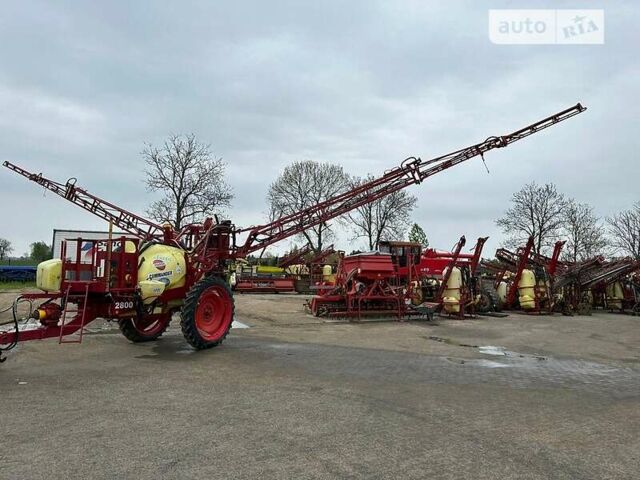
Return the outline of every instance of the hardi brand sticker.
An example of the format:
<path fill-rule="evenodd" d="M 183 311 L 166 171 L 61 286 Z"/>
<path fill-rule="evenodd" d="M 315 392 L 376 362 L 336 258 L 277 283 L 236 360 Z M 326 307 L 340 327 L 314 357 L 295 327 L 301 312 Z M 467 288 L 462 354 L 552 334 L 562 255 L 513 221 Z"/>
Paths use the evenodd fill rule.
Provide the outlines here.
<path fill-rule="evenodd" d="M 147 276 L 147 280 L 154 280 L 162 282 L 166 285 L 164 286 L 169 286 L 171 282 L 171 276 L 173 275 L 173 271 L 170 270 L 170 271 L 154 273 L 150 274 Z"/>
<path fill-rule="evenodd" d="M 173 273 L 173 271 L 165 271 L 167 272 L 155 273 L 150 274 L 147 276 L 147 280 L 150 280 L 162 278 L 171 276 Z"/>
<path fill-rule="evenodd" d="M 164 261 L 160 259 L 154 259 L 153 262 L 154 267 L 159 270 L 164 270 L 166 267 L 166 265 Z"/>

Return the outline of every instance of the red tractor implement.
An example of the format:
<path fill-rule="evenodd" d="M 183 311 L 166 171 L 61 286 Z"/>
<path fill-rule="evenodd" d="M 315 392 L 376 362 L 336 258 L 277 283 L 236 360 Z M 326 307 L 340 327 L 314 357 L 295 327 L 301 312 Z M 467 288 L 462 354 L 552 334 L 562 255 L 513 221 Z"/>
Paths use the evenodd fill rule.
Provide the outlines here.
<path fill-rule="evenodd" d="M 305 265 L 305 259 L 313 250 L 308 244 L 300 249 L 291 251 L 278 260 L 275 268 L 258 265 L 237 265 L 235 279 L 233 283 L 233 290 L 242 293 L 294 293 L 298 291 L 297 282 L 302 275 L 306 275 L 306 272 L 301 272 L 299 267 L 295 271 L 291 271 L 296 266 Z"/>
<path fill-rule="evenodd" d="M 482 290 L 480 280 L 477 275 L 482 252 L 488 237 L 479 237 L 471 253 L 466 254 L 461 251 L 467 241 L 463 235 L 451 253 L 447 252 L 440 252 L 429 249 L 423 253 L 419 267 L 423 298 L 429 300 L 432 295 L 432 301 L 438 303 L 440 311 L 451 316 L 463 318 L 467 315 L 473 315 L 478 311 L 484 313 L 500 310 L 497 301 L 491 292 Z"/>
<path fill-rule="evenodd" d="M 310 300 L 308 307 L 314 316 L 330 316 L 353 317 L 360 319 L 363 314 L 387 315 L 392 314 L 400 318 L 406 314 L 405 301 L 408 296 L 406 286 L 401 285 L 396 266 L 390 254 L 377 252 L 352 255 L 343 257 L 338 267 L 335 286 L 330 290 L 320 295 L 316 295 Z"/>
<path fill-rule="evenodd" d="M 312 293 L 325 290 L 335 284 L 335 274 L 337 270 L 338 261 L 341 256 L 334 248 L 333 244 L 328 247 L 315 254 L 311 254 L 305 258 L 304 265 L 304 269 L 300 274 L 296 280 L 296 291 L 300 293 Z"/>
<path fill-rule="evenodd" d="M 427 251 L 429 256 L 425 257 L 420 244 L 412 242 L 386 241 L 379 242 L 379 251 L 343 257 L 339 265 L 335 285 L 313 297 L 307 305 L 312 314 L 319 316 L 339 316 L 360 318 L 364 314 L 374 314 L 378 316 L 392 315 L 400 319 L 408 316 L 428 314 L 438 311 L 460 318 L 473 313 L 479 298 L 475 276 L 483 245 L 487 238 L 479 238 L 473 254 L 462 257 L 461 251 L 466 241 L 463 235 L 452 252 L 440 252 L 436 258 L 432 250 Z"/>
<path fill-rule="evenodd" d="M 519 308 L 528 313 L 552 313 L 555 301 L 553 294 L 557 268 L 560 264 L 559 257 L 565 242 L 563 241 L 556 242 L 551 258 L 534 252 L 534 237 L 530 236 L 525 246 L 519 248 L 515 253 L 502 248 L 496 251 L 497 264 L 486 262 L 483 266 L 496 272 L 494 287 L 502 297 L 503 307 L 508 310 Z"/>
<path fill-rule="evenodd" d="M 507 135 L 491 137 L 484 141 L 439 157 L 424 161 L 412 156 L 381 176 L 318 204 L 262 225 L 238 228 L 228 220 L 223 221 L 213 218 L 175 230 L 171 225 L 159 225 L 102 199 L 77 186 L 73 178 L 64 183 L 59 183 L 5 161 L 5 167 L 99 217 L 113 226 L 138 238 L 139 242 L 106 239 L 95 244 L 95 256 L 90 262 L 78 255 L 52 260 L 40 265 L 37 283 L 43 293 L 22 296 L 15 301 L 27 301 L 36 305 L 30 315 L 39 323 L 33 329 L 21 329 L 14 307 L 14 329 L 0 332 L 0 354 L 20 341 L 54 337 L 61 338 L 81 330 L 84 325 L 99 317 L 117 319 L 124 335 L 135 343 L 159 338 L 166 328 L 174 312 L 180 311 L 182 332 L 188 343 L 198 350 L 220 345 L 230 329 L 234 312 L 233 296 L 226 279 L 230 263 L 392 193 L 423 181 L 436 174 L 496 148 L 501 148 L 583 112 L 586 108 L 578 104 Z"/>
<path fill-rule="evenodd" d="M 242 266 L 236 270 L 236 279 L 234 284 L 232 281 L 232 291 L 240 293 L 295 293 L 295 279 L 285 271 L 273 272 L 274 271 L 260 272 L 260 266 Z"/>
<path fill-rule="evenodd" d="M 595 257 L 581 262 L 563 264 L 554 284 L 555 292 L 564 302 L 567 313 L 590 314 L 593 307 L 606 309 L 617 312 L 640 314 L 640 262 L 629 258 L 625 258 L 606 262 L 603 257 Z"/>

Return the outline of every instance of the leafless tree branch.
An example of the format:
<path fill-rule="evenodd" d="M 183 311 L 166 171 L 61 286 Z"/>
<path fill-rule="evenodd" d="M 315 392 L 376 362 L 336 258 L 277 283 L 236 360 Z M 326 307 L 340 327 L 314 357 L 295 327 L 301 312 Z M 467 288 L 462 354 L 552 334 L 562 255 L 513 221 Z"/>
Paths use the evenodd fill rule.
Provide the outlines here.
<path fill-rule="evenodd" d="M 355 239 L 364 238 L 370 251 L 374 250 L 381 240 L 395 240 L 403 238 L 410 225 L 410 215 L 417 202 L 417 198 L 403 190 L 392 193 L 375 201 L 368 203 L 357 208 L 347 215 Z M 373 176 L 369 175 L 365 178 L 353 178 L 350 182 L 352 188 L 373 180 Z"/>
<path fill-rule="evenodd" d="M 529 236 L 534 236 L 534 249 L 535 253 L 541 253 L 555 242 L 563 225 L 563 213 L 567 203 L 563 194 L 559 193 L 554 184 L 547 184 L 540 186 L 534 182 L 524 186 L 521 190 L 513 194 L 510 207 L 496 223 L 507 237 L 506 245 L 510 247 L 516 247 L 524 244 Z"/>
<path fill-rule="evenodd" d="M 161 222 L 167 221 L 173 224 L 175 229 L 179 229 L 187 223 L 192 223 L 219 212 L 221 208 L 229 206 L 233 196 L 224 178 L 226 164 L 222 159 L 212 157 L 209 145 L 200 144 L 192 133 L 188 135 L 172 135 L 159 149 L 149 144 L 145 145 L 142 155 L 147 166 L 146 173 L 146 184 L 149 191 L 158 191 L 163 193 L 163 197 L 151 205 L 147 212 L 150 217 Z"/>
<path fill-rule="evenodd" d="M 344 191 L 349 186 L 348 177 L 340 166 L 308 160 L 294 162 L 285 168 L 281 175 L 270 185 L 267 197 L 271 220 L 291 214 L 318 204 Z M 325 242 L 333 236 L 332 224 L 328 223 L 322 223 L 303 232 L 301 236 L 316 252 L 321 251 Z"/>
<path fill-rule="evenodd" d="M 634 257 L 636 259 L 640 259 L 640 202 L 636 202 L 631 209 L 623 211 L 606 219 L 611 237 L 612 246 L 617 252 Z"/>
<path fill-rule="evenodd" d="M 563 256 L 565 260 L 574 262 L 586 260 L 602 253 L 608 243 L 604 233 L 604 228 L 599 219 L 595 214 L 592 207 L 584 203 L 580 203 L 570 200 L 567 204 L 564 213 L 562 232 L 567 241 L 563 251 Z"/>

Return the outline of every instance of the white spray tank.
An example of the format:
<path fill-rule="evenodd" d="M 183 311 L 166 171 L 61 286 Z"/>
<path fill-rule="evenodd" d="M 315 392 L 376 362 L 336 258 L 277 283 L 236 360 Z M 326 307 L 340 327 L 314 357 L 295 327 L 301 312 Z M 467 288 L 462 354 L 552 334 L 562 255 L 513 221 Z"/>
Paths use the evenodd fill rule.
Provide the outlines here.
<path fill-rule="evenodd" d="M 445 288 L 442 299 L 445 312 L 450 313 L 460 313 L 460 304 L 462 281 L 462 276 L 460 268 L 456 267 L 453 267 Z M 445 274 L 446 276 L 446 269 Z"/>

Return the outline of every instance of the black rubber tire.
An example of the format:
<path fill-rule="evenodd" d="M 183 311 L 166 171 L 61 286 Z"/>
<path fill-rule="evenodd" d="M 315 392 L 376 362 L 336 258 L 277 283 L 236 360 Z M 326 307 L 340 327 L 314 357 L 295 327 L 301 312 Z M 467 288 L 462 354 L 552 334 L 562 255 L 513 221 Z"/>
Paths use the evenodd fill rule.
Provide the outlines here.
<path fill-rule="evenodd" d="M 502 301 L 496 292 L 489 290 L 488 292 L 492 300 L 495 312 L 501 312 L 503 308 L 503 303 Z"/>
<path fill-rule="evenodd" d="M 194 285 L 192 287 L 187 294 L 186 298 L 181 310 L 181 327 L 183 335 L 186 340 L 191 346 L 197 350 L 209 349 L 220 345 L 226 337 L 231 327 L 233 320 L 235 308 L 233 293 L 227 282 L 220 277 L 210 276 L 202 279 Z M 221 286 L 227 291 L 231 304 L 231 321 L 221 337 L 214 341 L 208 341 L 201 336 L 196 325 L 195 318 L 196 310 L 200 296 L 206 289 L 214 285 Z"/>
<path fill-rule="evenodd" d="M 502 309 L 502 303 L 496 293 L 488 289 L 482 289 L 480 294 L 482 297 L 481 304 L 479 305 L 478 312 L 483 313 L 500 312 Z"/>
<path fill-rule="evenodd" d="M 171 319 L 169 319 L 160 330 L 151 335 L 146 335 L 135 328 L 132 320 L 128 319 L 122 319 L 118 320 L 118 324 L 121 332 L 127 339 L 134 343 L 140 343 L 144 342 L 153 341 L 159 338 L 165 332 L 169 325 Z"/>

